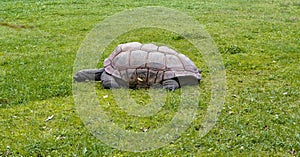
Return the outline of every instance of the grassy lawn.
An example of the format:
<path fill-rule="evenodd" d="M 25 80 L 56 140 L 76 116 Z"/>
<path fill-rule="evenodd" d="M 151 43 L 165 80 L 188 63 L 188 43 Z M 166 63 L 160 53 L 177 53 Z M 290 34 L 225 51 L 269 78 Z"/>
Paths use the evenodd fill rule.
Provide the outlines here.
<path fill-rule="evenodd" d="M 250 156 L 300 156 L 300 150 L 300 33 L 300 1 L 292 0 L 262 1 L 234 0 L 208 1 L 187 0 L 159 1 L 155 0 L 151 1 L 105 1 L 62 0 L 52 1 L 26 1 L 2 0 L 0 6 L 0 156 L 175 156 Z M 200 86 L 201 91 L 199 104 L 196 118 L 189 126 L 177 139 L 158 149 L 146 152 L 136 152 L 124 151 L 111 147 L 97 139 L 84 123 L 78 113 L 72 94 L 72 84 L 73 66 L 77 52 L 89 31 L 106 18 L 124 10 L 144 6 L 163 6 L 183 12 L 195 19 L 206 28 L 221 53 L 226 70 L 227 93 L 222 111 L 219 115 L 217 124 L 203 137 L 199 138 L 199 130 L 211 96 L 209 70 L 191 43 L 178 34 L 158 29 L 142 29 L 129 32 L 121 36 L 111 43 L 100 58 L 101 61 L 108 56 L 116 45 L 123 42 L 134 41 L 145 43 L 154 42 L 169 45 L 189 57 L 203 72 L 203 79 Z M 178 101 L 180 90 L 173 93 L 166 92 L 169 100 L 157 115 L 141 118 L 128 115 L 117 106 L 110 90 L 106 90 L 96 83 L 97 94 L 101 100 L 102 107 L 111 117 L 116 124 L 125 129 L 140 132 L 157 128 L 170 121 L 178 110 Z M 129 90 L 130 95 L 139 102 L 141 108 L 151 100 L 146 90 Z"/>

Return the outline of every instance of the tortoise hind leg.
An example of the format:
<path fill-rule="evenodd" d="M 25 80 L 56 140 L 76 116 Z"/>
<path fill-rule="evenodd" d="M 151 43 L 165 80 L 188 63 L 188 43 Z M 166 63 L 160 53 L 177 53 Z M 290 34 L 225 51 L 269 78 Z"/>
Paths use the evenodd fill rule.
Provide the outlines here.
<path fill-rule="evenodd" d="M 112 88 L 120 88 L 120 87 L 119 85 L 113 77 L 113 76 L 110 75 L 105 72 L 104 71 L 101 77 L 101 79 L 103 87 L 107 89 Z"/>
<path fill-rule="evenodd" d="M 75 81 L 79 82 L 88 81 L 100 81 L 101 76 L 104 71 L 104 69 L 102 68 L 100 69 L 87 69 L 78 71 L 74 77 L 73 77 Z"/>
<path fill-rule="evenodd" d="M 168 89 L 172 91 L 174 91 L 176 89 L 180 87 L 177 81 L 172 79 L 167 79 L 169 80 L 165 80 L 162 82 L 163 88 Z"/>

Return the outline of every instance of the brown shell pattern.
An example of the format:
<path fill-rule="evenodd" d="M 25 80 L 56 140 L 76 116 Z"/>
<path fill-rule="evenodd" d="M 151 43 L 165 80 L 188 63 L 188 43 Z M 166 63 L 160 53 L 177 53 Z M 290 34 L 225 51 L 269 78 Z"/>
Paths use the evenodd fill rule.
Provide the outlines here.
<path fill-rule="evenodd" d="M 165 46 L 157 46 L 153 44 L 142 44 L 137 42 L 128 43 L 119 45 L 108 58 L 105 59 L 104 64 L 105 71 L 113 76 L 121 79 L 125 81 L 130 83 L 139 82 L 143 82 L 148 85 L 159 83 L 163 80 L 167 79 L 171 79 L 177 77 L 194 77 L 199 80 L 201 79 L 201 75 L 193 62 L 189 58 L 182 54 L 176 52 L 176 51 Z"/>

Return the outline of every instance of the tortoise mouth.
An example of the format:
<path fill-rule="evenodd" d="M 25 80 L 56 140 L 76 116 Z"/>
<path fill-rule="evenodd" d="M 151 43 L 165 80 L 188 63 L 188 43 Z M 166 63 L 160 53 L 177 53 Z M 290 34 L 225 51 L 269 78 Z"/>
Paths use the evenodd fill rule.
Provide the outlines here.
<path fill-rule="evenodd" d="M 79 82 L 82 80 L 79 78 L 80 77 L 76 75 L 73 77 L 74 81 Z"/>

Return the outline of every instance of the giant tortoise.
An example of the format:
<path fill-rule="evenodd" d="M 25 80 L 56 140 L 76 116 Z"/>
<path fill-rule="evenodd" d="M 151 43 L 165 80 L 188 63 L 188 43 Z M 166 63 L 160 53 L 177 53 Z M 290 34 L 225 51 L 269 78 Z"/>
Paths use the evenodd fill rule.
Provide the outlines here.
<path fill-rule="evenodd" d="M 200 83 L 201 77 L 201 71 L 197 69 L 194 63 L 189 58 L 184 55 L 179 53 L 172 49 L 165 46 L 157 46 L 153 44 L 142 44 L 138 42 L 130 42 L 132 43 L 119 44 L 109 57 L 104 60 L 104 67 L 99 69 L 87 69 L 78 71 L 74 78 L 74 80 L 78 82 L 89 81 L 101 81 L 104 88 L 120 88 L 118 87 L 139 88 L 160 87 L 172 90 L 188 85 L 196 85 Z"/>

